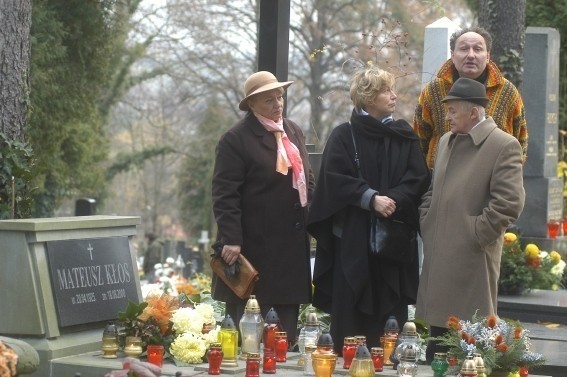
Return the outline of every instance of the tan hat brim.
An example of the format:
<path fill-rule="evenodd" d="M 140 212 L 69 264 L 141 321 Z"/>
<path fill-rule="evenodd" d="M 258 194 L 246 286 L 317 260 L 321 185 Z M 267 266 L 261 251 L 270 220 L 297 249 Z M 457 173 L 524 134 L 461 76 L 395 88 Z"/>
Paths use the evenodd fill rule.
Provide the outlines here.
<path fill-rule="evenodd" d="M 248 111 L 249 107 L 247 102 L 249 98 L 256 94 L 263 92 L 269 91 L 278 88 L 282 87 L 285 89 L 284 90 L 288 87 L 293 83 L 293 81 L 289 81 L 287 82 L 275 82 L 264 85 L 250 93 L 245 98 L 240 101 L 239 105 L 239 109 L 243 111 Z"/>

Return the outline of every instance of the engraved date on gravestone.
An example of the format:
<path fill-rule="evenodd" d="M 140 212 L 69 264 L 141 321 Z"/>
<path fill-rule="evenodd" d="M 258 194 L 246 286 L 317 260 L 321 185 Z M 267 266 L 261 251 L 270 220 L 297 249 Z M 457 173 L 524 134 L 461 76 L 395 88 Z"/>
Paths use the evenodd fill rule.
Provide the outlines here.
<path fill-rule="evenodd" d="M 137 266 L 133 266 L 131 257 L 128 237 L 111 237 L 90 239 L 50 241 L 46 242 L 49 269 L 51 278 L 51 284 L 56 306 L 59 324 L 62 327 L 108 320 L 116 318 L 118 311 L 124 310 L 130 300 L 138 303 L 138 297 L 136 281 Z"/>

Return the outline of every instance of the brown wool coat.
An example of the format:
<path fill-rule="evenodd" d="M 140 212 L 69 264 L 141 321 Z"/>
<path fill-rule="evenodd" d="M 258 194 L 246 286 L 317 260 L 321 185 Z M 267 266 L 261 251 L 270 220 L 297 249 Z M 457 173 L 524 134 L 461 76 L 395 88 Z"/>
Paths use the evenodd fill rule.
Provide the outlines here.
<path fill-rule="evenodd" d="M 522 174 L 522 150 L 517 140 L 497 127 L 492 118 L 487 118 L 466 134 L 454 135 L 450 132 L 441 137 L 430 190 L 423 196 L 423 202 L 420 208 L 420 220 L 424 249 L 424 260 L 417 300 L 416 317 L 433 326 L 445 327 L 449 314 L 465 319 L 470 319 L 477 310 L 479 315 L 495 314 L 497 310 L 497 291 L 503 235 L 507 227 L 519 217 L 523 208 L 525 197 Z"/>
<path fill-rule="evenodd" d="M 241 252 L 259 272 L 260 278 L 253 292 L 260 303 L 287 304 L 307 303 L 311 301 L 310 253 L 305 225 L 308 208 L 300 206 L 298 191 L 292 187 L 292 172 L 283 175 L 275 171 L 277 145 L 273 134 L 265 130 L 254 115 L 248 114 L 221 137 L 217 146 L 212 188 L 213 209 L 218 228 L 218 239 L 228 245 L 242 245 Z M 309 199 L 314 188 L 314 181 L 301 129 L 294 123 L 286 119 L 284 123 L 284 129 L 288 137 L 299 149 L 305 170 Z M 241 302 L 215 275 L 213 279 L 213 297 L 221 301 L 234 303 Z"/>

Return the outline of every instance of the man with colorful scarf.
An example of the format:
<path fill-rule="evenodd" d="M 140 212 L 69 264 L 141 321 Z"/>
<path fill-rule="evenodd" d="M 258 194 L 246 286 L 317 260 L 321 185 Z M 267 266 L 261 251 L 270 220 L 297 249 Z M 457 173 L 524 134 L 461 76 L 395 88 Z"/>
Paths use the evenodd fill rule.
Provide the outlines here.
<path fill-rule="evenodd" d="M 429 168 L 433 168 L 439 140 L 442 135 L 451 129 L 445 119 L 445 107 L 441 101 L 447 94 L 455 81 L 460 77 L 473 79 L 484 84 L 489 102 L 486 108 L 486 113 L 493 118 L 499 128 L 518 139 L 522 148 L 522 160 L 524 164 L 527 157 L 528 132 L 523 102 L 519 92 L 515 86 L 503 76 L 499 68 L 490 58 L 490 53 L 492 45 L 492 37 L 484 28 L 474 27 L 460 30 L 454 33 L 450 39 L 451 58 L 445 62 L 439 70 L 436 77 L 422 89 L 415 112 L 413 127 L 420 139 L 421 146 Z"/>

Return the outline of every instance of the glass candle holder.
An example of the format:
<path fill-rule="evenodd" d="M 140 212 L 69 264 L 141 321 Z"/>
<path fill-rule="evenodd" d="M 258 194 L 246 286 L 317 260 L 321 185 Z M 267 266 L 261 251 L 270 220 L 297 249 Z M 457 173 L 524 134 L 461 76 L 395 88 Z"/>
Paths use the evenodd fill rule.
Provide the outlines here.
<path fill-rule="evenodd" d="M 434 355 L 434 359 L 431 363 L 431 367 L 433 371 L 433 376 L 436 377 L 444 377 L 449 367 L 449 366 L 446 353 L 435 353 Z"/>
<path fill-rule="evenodd" d="M 344 340 L 342 352 L 343 360 L 343 369 L 349 369 L 352 361 L 356 352 L 356 350 L 357 342 L 355 337 L 345 337 Z"/>
<path fill-rule="evenodd" d="M 222 347 L 220 343 L 211 343 L 208 352 L 207 350 L 208 368 L 208 375 L 220 375 L 220 368 L 222 363 L 223 357 L 223 352 Z"/>
<path fill-rule="evenodd" d="M 371 350 L 371 356 L 374 366 L 375 373 L 376 372 L 382 372 L 383 370 L 384 356 L 384 352 L 383 348 L 379 347 L 372 347 Z"/>
<path fill-rule="evenodd" d="M 163 366 L 164 350 L 164 346 L 160 344 L 161 345 L 155 344 L 149 344 L 146 349 L 147 353 L 147 360 L 148 362 L 157 366 L 161 367 Z"/>
<path fill-rule="evenodd" d="M 276 372 L 276 360 L 274 350 L 268 348 L 264 348 L 264 350 L 262 372 L 266 374 L 275 374 Z"/>
<path fill-rule="evenodd" d="M 371 357 L 371 354 L 365 344 L 358 344 L 356 353 L 354 358 L 349 369 L 349 376 L 354 377 L 373 377 L 375 373 L 374 363 Z"/>
<path fill-rule="evenodd" d="M 262 317 L 259 304 L 254 295 L 251 295 L 246 304 L 243 316 L 239 322 L 239 326 L 241 338 L 241 352 L 244 357 L 250 353 L 260 354 L 260 345 L 262 340 L 264 321 Z"/>
<path fill-rule="evenodd" d="M 333 353 L 320 353 L 318 349 L 312 353 L 312 364 L 314 372 L 316 377 L 331 377 L 331 376 L 335 369 L 337 356 Z"/>
<path fill-rule="evenodd" d="M 548 237 L 552 239 L 556 239 L 559 234 L 560 228 L 560 222 L 556 220 L 549 220 L 548 224 L 547 222 L 548 233 Z"/>
<path fill-rule="evenodd" d="M 259 377 L 260 371 L 260 355 L 257 353 L 248 353 L 247 356 L 246 360 L 246 364 L 245 377 Z"/>
<path fill-rule="evenodd" d="M 477 377 L 476 363 L 475 362 L 473 356 L 466 356 L 466 358 L 463 362 L 461 367 L 459 376 L 464 377 Z"/>
<path fill-rule="evenodd" d="M 474 353 L 473 358 L 476 367 L 477 373 L 477 377 L 486 377 L 486 370 L 482 356 L 480 353 Z"/>
<path fill-rule="evenodd" d="M 312 353 L 316 350 L 316 346 L 312 345 L 306 345 L 305 350 L 305 356 L 304 373 L 302 374 L 309 376 L 314 376 L 315 374 L 313 367 L 312 358 Z"/>
<path fill-rule="evenodd" d="M 142 340 L 140 337 L 134 336 L 128 336 L 127 338 L 126 336 L 126 341 L 124 349 L 124 354 L 125 352 L 126 356 L 138 358 L 142 353 L 143 351 L 142 344 Z"/>
<path fill-rule="evenodd" d="M 118 343 L 118 332 L 117 328 L 115 324 L 110 321 L 106 326 L 103 332 L 102 341 L 102 345 L 101 349 L 103 353 L 103 358 L 117 358 L 117 352 L 119 348 Z"/>
<path fill-rule="evenodd" d="M 381 344 L 384 352 L 384 365 L 388 365 L 391 366 L 395 364 L 392 360 L 391 362 L 391 356 L 395 348 L 397 339 L 397 335 L 387 335 L 380 337 Z"/>
<path fill-rule="evenodd" d="M 287 333 L 284 331 L 280 332 L 276 332 L 275 335 L 275 353 L 276 361 L 279 362 L 286 362 L 287 358 L 288 342 L 287 337 Z"/>
<path fill-rule="evenodd" d="M 218 339 L 222 347 L 222 350 L 224 355 L 222 361 L 222 366 L 229 366 L 231 367 L 238 366 L 237 358 L 238 354 L 238 332 L 230 315 L 226 314 L 225 318 L 221 324 L 221 328 L 219 332 Z"/>
<path fill-rule="evenodd" d="M 275 333 L 283 331 L 278 315 L 273 306 L 268 312 L 264 321 L 264 325 L 262 338 L 264 350 L 269 349 L 275 352 Z"/>

